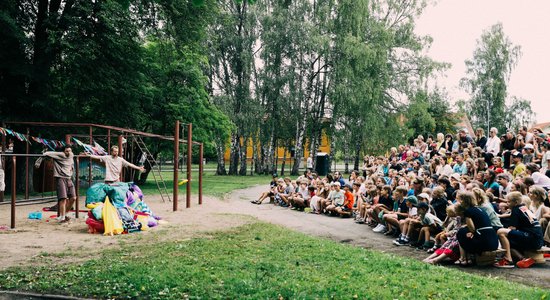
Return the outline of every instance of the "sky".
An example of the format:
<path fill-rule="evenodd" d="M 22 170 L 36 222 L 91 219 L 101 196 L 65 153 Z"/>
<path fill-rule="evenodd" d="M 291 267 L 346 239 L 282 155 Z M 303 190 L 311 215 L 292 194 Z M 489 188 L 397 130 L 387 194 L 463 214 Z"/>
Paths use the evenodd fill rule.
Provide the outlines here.
<path fill-rule="evenodd" d="M 452 63 L 452 67 L 441 77 L 437 81 L 439 86 L 445 87 L 452 101 L 470 98 L 459 86 L 460 79 L 466 75 L 466 69 L 464 61 L 472 58 L 476 43 L 484 30 L 499 22 L 503 24 L 503 30 L 513 44 L 521 46 L 522 54 L 516 67 L 512 72 L 508 86 L 508 96 L 521 97 L 531 101 L 531 106 L 536 115 L 536 123 L 550 122 L 550 58 L 550 0 L 438 0 L 435 4 L 431 3 L 417 20 L 415 30 L 417 34 L 429 35 L 434 39 L 431 47 L 426 54 L 437 61 Z"/>

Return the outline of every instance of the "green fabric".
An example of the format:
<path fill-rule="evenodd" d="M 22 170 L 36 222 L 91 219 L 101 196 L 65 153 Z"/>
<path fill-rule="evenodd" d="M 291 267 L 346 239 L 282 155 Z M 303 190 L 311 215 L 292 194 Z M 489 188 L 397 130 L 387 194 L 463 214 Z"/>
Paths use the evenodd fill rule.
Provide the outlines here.
<path fill-rule="evenodd" d="M 86 205 L 93 203 L 101 202 L 102 204 L 105 200 L 106 195 L 107 197 L 106 191 L 106 187 L 107 189 L 108 185 L 104 183 L 96 183 L 89 188 L 86 193 Z"/>

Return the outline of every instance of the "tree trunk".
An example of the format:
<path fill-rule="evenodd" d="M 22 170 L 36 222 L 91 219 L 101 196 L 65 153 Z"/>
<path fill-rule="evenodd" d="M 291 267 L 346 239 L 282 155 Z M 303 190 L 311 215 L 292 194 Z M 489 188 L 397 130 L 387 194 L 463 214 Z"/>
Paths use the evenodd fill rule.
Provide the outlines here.
<path fill-rule="evenodd" d="M 247 167 L 247 143 L 248 139 L 247 137 L 243 137 L 243 145 L 240 146 L 240 164 L 239 175 L 245 176 L 246 175 Z"/>
<path fill-rule="evenodd" d="M 217 143 L 216 147 L 217 159 L 217 166 L 216 175 L 227 175 L 227 172 L 225 166 L 224 153 L 225 155 L 225 148 L 222 143 Z"/>
<path fill-rule="evenodd" d="M 230 163 L 229 171 L 229 175 L 237 175 L 237 173 L 239 162 L 240 152 L 239 154 L 240 148 L 239 135 L 235 133 L 233 134 L 232 135 L 231 142 Z"/>
<path fill-rule="evenodd" d="M 286 161 L 286 156 L 287 152 L 285 148 L 284 151 L 284 153 L 282 163 L 281 171 L 280 176 L 282 177 L 284 176 Z"/>
<path fill-rule="evenodd" d="M 354 163 L 354 170 L 359 170 L 360 153 L 361 149 L 361 142 L 359 138 L 356 142 L 355 148 Z"/>

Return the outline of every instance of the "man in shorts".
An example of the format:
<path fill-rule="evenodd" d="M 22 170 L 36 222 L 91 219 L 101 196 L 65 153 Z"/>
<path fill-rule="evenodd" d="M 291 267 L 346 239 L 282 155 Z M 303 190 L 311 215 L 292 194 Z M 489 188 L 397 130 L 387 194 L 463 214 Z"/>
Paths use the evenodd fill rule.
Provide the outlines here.
<path fill-rule="evenodd" d="M 62 152 L 49 151 L 44 153 L 44 156 L 52 158 L 54 162 L 54 177 L 56 180 L 58 203 L 58 209 L 59 215 L 57 219 L 61 224 L 69 221 L 69 218 L 66 213 L 71 209 L 76 198 L 75 188 L 72 179 L 74 168 L 74 156 L 70 146 L 65 146 Z"/>
<path fill-rule="evenodd" d="M 102 156 L 92 155 L 86 154 L 93 159 L 96 159 L 104 163 L 106 168 L 106 173 L 104 181 L 108 184 L 114 183 L 120 181 L 120 174 L 123 167 L 129 167 L 139 171 L 144 172 L 145 168 L 142 166 L 137 166 L 127 161 L 123 158 L 119 156 L 119 150 L 118 146 L 111 146 L 111 155 L 106 155 Z"/>

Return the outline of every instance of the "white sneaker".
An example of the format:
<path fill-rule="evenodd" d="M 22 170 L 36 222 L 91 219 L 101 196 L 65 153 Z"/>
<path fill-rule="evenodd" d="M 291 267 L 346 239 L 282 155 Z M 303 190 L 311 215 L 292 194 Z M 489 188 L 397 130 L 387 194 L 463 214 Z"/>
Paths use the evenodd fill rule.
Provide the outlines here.
<path fill-rule="evenodd" d="M 382 225 L 383 224 L 379 224 L 372 229 L 374 232 L 377 232 L 380 228 Z"/>
<path fill-rule="evenodd" d="M 386 231 L 386 227 L 385 225 L 381 225 L 380 228 L 377 229 L 376 227 L 373 231 L 377 233 L 380 233 Z"/>

